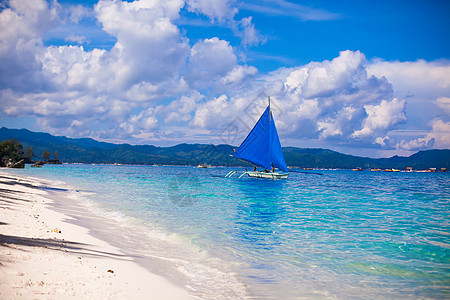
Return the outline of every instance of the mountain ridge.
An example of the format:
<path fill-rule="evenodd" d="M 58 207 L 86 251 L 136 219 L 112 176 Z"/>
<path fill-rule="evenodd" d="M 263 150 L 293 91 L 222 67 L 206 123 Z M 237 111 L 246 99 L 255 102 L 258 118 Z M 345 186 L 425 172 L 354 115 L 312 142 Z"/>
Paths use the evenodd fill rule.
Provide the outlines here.
<path fill-rule="evenodd" d="M 19 141 L 25 148 L 29 146 L 33 148 L 37 158 L 41 157 L 43 151 L 47 150 L 51 153 L 58 151 L 60 161 L 71 163 L 110 163 L 135 164 L 191 165 L 206 164 L 221 166 L 239 166 L 250 167 L 251 164 L 232 157 L 234 146 L 229 145 L 195 144 L 188 144 L 184 143 L 168 147 L 162 147 L 151 145 L 116 144 L 104 142 L 100 142 L 90 138 L 70 138 L 62 136 L 56 136 L 42 132 L 35 132 L 25 129 L 10 129 L 4 127 L 0 129 L 0 141 L 7 140 L 13 138 Z M 366 168 L 388 168 L 405 169 L 410 166 L 415 169 L 442 168 L 448 168 L 450 157 L 450 150 L 446 149 L 440 150 L 426 150 L 420 151 L 408 157 L 396 156 L 389 158 L 374 158 L 354 156 L 327 149 L 315 148 L 282 147 L 287 166 L 302 168 L 334 168 L 349 169 L 357 167 Z"/>

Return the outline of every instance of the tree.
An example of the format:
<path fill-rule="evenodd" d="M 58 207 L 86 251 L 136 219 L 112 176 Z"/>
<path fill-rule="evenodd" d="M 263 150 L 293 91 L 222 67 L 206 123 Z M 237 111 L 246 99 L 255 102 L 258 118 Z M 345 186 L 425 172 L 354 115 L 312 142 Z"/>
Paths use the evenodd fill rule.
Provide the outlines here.
<path fill-rule="evenodd" d="M 34 151 L 32 147 L 31 146 L 27 146 L 25 150 L 26 156 L 30 162 L 31 160 L 32 162 L 32 160 L 34 156 Z"/>
<path fill-rule="evenodd" d="M 59 153 L 60 152 L 56 151 L 53 153 L 53 157 L 56 159 L 60 158 L 59 157 Z"/>
<path fill-rule="evenodd" d="M 42 156 L 44 160 L 45 161 L 47 161 L 48 160 L 50 156 L 50 152 L 46 150 L 44 150 L 42 154 Z"/>
<path fill-rule="evenodd" d="M 20 142 L 12 138 L 11 140 L 7 140 L 0 143 L 0 166 L 5 166 L 20 167 L 24 166 L 24 156 L 23 147 Z"/>

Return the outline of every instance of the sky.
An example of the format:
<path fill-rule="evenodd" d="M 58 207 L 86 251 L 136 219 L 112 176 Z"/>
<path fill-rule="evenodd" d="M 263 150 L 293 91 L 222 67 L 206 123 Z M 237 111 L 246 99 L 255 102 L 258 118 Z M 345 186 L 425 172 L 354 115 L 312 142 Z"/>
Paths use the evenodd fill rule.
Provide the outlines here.
<path fill-rule="evenodd" d="M 170 146 L 183 143 L 228 144 L 237 146 L 243 141 L 271 99 L 271 106 L 282 145 L 309 148 L 325 148 L 348 154 L 373 157 L 408 156 L 421 150 L 450 148 L 450 2 L 434 0 L 376 1 L 198 0 L 145 0 L 127 1 L 111 0 L 89 1 L 0 0 L 0 127 L 21 128 L 75 138 L 92 138 L 105 142 Z"/>

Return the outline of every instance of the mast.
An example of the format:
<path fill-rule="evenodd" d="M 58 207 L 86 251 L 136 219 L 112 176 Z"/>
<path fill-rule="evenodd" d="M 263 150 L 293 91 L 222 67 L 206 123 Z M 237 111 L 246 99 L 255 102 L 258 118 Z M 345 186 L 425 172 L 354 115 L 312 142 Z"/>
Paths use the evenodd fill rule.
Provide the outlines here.
<path fill-rule="evenodd" d="M 268 100 L 269 118 L 269 129 L 268 127 L 269 133 L 269 153 L 272 153 L 272 128 L 271 124 L 272 120 L 272 112 L 270 106 L 270 96 L 268 96 Z M 271 170 L 273 174 L 274 169 L 272 160 L 271 162 L 270 160 Z"/>
<path fill-rule="evenodd" d="M 268 106 L 257 122 L 246 138 L 232 156 L 248 161 L 269 170 L 274 167 L 287 172 L 287 168 L 282 151 L 281 146 L 270 107 L 270 97 L 268 97 L 269 106 Z"/>

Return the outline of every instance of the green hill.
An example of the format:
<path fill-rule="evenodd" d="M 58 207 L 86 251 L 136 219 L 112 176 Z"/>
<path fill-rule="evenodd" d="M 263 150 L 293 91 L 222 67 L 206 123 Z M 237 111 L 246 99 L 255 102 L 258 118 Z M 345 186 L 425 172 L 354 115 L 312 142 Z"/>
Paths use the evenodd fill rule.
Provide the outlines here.
<path fill-rule="evenodd" d="M 0 141 L 8 140 L 15 137 L 24 147 L 30 146 L 34 149 L 36 159 L 41 159 L 42 153 L 46 150 L 53 154 L 57 151 L 62 162 L 77 163 L 106 163 L 184 165 L 197 165 L 201 163 L 224 166 L 250 166 L 250 164 L 230 156 L 233 152 L 233 146 L 227 145 L 193 144 L 181 144 L 170 147 L 160 147 L 149 145 L 116 144 L 101 142 L 89 138 L 75 139 L 43 133 L 34 132 L 24 129 L 9 129 L 2 127 L 0 131 Z M 405 169 L 409 167 L 416 169 L 427 169 L 431 167 L 440 168 L 449 168 L 450 150 L 433 150 L 421 151 L 409 157 L 396 156 L 389 158 L 378 159 L 348 155 L 325 149 L 310 149 L 291 147 L 284 147 L 283 151 L 288 166 L 302 168 L 341 168 L 346 169 L 358 167 L 367 168 L 388 168 Z"/>

